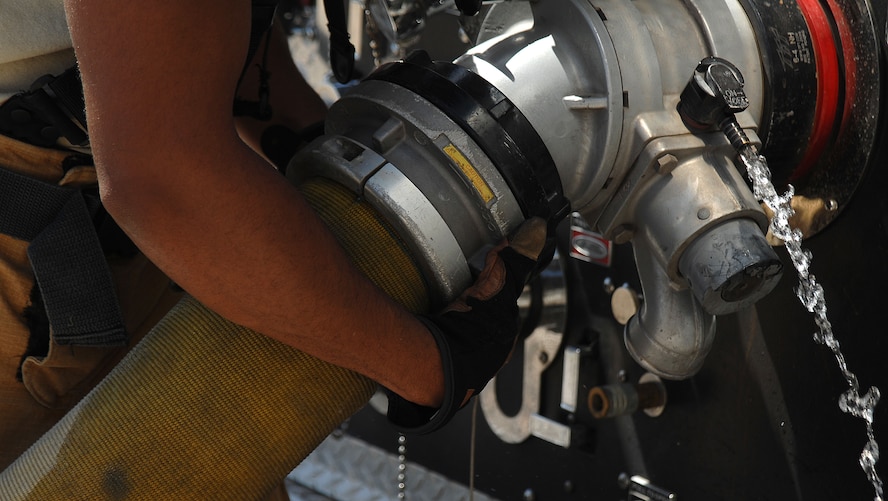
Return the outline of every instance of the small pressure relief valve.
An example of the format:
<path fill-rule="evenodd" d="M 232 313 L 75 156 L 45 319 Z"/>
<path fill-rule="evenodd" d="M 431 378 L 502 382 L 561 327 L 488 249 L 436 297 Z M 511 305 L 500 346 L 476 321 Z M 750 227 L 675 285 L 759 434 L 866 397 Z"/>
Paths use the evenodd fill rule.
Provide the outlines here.
<path fill-rule="evenodd" d="M 759 224 L 746 217 L 728 219 L 700 234 L 683 251 L 679 263 L 680 274 L 688 280 L 695 296 L 707 312 L 716 315 L 734 312 L 755 302 L 772 290 L 781 276 L 782 266 L 779 258 L 765 239 Z M 737 121 L 736 114 L 745 110 L 750 103 L 743 89 L 744 81 L 740 70 L 727 60 L 716 57 L 707 57 L 700 62 L 682 93 L 677 109 L 688 129 L 699 131 L 721 130 L 737 151 L 754 147 Z"/>
<path fill-rule="evenodd" d="M 751 144 L 748 138 L 737 122 L 735 114 L 744 111 L 749 105 L 749 101 L 743 89 L 744 81 L 741 71 L 733 64 L 722 58 L 711 56 L 702 60 L 696 68 L 693 75 L 681 95 L 677 110 L 686 126 L 691 130 L 706 131 L 716 127 L 724 132 L 734 148 L 738 150 Z"/>
<path fill-rule="evenodd" d="M 743 76 L 736 66 L 722 58 L 711 56 L 702 60 L 696 68 L 692 77 L 680 96 L 678 111 L 688 127 L 697 130 L 705 130 L 721 123 L 724 118 L 743 111 L 750 105 L 743 88 L 744 84 Z"/>

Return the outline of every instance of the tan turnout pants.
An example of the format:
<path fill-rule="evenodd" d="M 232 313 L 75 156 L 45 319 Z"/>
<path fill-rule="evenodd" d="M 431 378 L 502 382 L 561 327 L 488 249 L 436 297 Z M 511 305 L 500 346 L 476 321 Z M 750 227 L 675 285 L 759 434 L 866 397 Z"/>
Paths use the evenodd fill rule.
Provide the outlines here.
<path fill-rule="evenodd" d="M 9 465 L 86 395 L 167 312 L 183 295 L 172 287 L 169 279 L 141 254 L 126 258 L 112 257 L 108 261 L 129 338 L 128 346 L 102 348 L 51 344 L 46 357 L 30 357 L 21 365 L 22 381 L 17 380 L 16 375 L 30 335 L 23 313 L 30 301 L 30 294 L 35 280 L 26 252 L 29 243 L 0 233 L 0 472 Z M 70 153 L 31 146 L 0 135 L 0 167 L 49 183 L 65 186 L 82 186 L 97 183 L 94 167 L 87 165 L 61 168 Z M 289 499 L 284 482 L 267 499 L 272 501 Z"/>
<path fill-rule="evenodd" d="M 170 287 L 170 281 L 142 255 L 128 258 L 113 258 L 109 261 L 129 338 L 129 346 L 105 348 L 57 345 L 51 342 L 47 357 L 29 357 L 22 366 L 22 382 L 15 377 L 30 334 L 22 312 L 29 304 L 34 278 L 26 252 L 29 243 L 0 233 L 0 470 L 4 469 L 79 401 L 176 302 L 180 295 Z M 95 183 L 95 170 L 90 166 L 76 166 L 63 172 L 62 165 L 69 153 L 36 147 L 0 136 L 0 167 L 50 183 L 73 186 Z"/>

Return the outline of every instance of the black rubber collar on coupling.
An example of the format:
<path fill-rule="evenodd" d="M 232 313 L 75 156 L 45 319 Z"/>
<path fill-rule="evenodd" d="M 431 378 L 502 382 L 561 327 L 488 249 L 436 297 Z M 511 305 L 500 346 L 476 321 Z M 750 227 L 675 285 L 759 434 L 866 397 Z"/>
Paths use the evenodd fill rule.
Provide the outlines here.
<path fill-rule="evenodd" d="M 508 184 L 526 218 L 540 217 L 549 222 L 550 235 L 554 235 L 554 227 L 570 213 L 569 201 L 564 197 L 560 177 L 551 155 L 540 137 L 527 119 L 505 95 L 483 78 L 463 67 L 449 62 L 433 62 L 425 51 L 417 51 L 408 56 L 406 60 L 387 64 L 376 70 L 366 79 L 385 81 L 405 88 L 423 97 L 442 111 L 471 137 L 491 160 Z"/>

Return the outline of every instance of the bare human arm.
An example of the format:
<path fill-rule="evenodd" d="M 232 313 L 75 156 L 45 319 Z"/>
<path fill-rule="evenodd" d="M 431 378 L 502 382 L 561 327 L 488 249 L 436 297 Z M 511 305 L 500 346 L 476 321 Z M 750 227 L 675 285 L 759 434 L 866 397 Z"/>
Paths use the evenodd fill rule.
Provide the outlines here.
<path fill-rule="evenodd" d="M 66 12 L 83 78 L 91 138 L 104 204 L 120 225 L 161 269 L 199 300 L 228 319 L 332 363 L 360 372 L 413 402 L 429 406 L 440 405 L 444 389 L 441 362 L 434 340 L 420 322 L 379 291 L 352 264 L 300 194 L 240 138 L 231 111 L 235 88 L 245 59 L 249 28 L 249 0 L 164 0 L 150 3 L 109 0 L 66 0 Z"/>

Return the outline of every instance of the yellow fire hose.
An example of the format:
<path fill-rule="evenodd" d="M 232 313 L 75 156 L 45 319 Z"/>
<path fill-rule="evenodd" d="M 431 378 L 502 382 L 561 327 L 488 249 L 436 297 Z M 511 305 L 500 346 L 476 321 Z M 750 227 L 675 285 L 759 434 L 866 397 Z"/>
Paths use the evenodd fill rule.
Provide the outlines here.
<path fill-rule="evenodd" d="M 362 407 L 373 393 L 376 384 L 362 376 L 321 361 L 257 333 L 228 322 L 189 297 L 184 299 L 146 336 L 100 385 L 0 476 L 0 500 L 99 500 L 261 499 L 273 488 L 345 419 Z M 428 308 L 427 288 L 407 251 L 375 212 L 339 184 L 314 178 L 300 187 L 354 261 L 379 287 L 410 310 L 418 313 Z"/>

